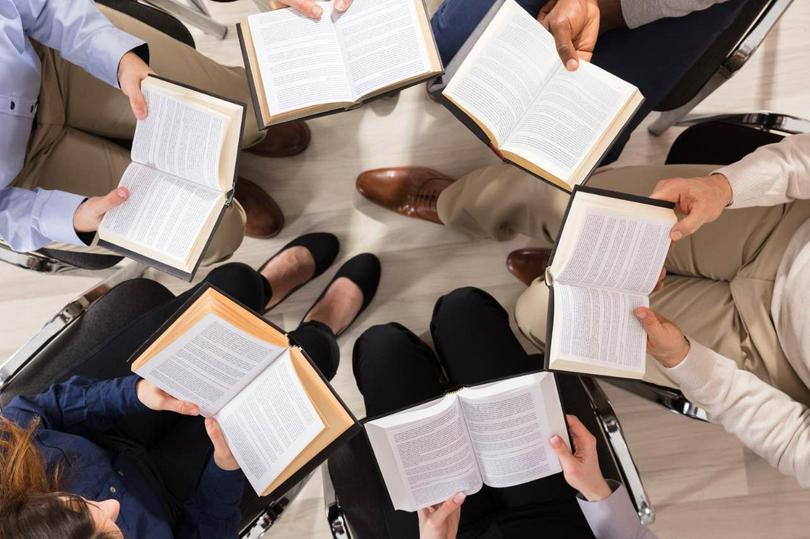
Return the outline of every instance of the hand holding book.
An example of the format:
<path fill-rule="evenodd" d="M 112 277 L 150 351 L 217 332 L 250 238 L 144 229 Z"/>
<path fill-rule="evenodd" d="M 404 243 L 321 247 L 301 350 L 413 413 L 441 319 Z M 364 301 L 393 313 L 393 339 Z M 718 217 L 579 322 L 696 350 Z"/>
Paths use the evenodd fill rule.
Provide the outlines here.
<path fill-rule="evenodd" d="M 595 0 L 553 0 L 546 3 L 541 9 L 537 17 L 539 22 L 553 35 L 559 56 L 568 71 L 575 71 L 579 66 L 579 59 L 590 61 L 599 35 L 601 14 L 599 3 Z"/>
<path fill-rule="evenodd" d="M 270 5 L 275 9 L 281 8 L 286 6 L 294 9 L 300 13 L 315 20 L 319 20 L 323 13 L 323 9 L 318 4 L 315 0 L 273 0 Z M 340 13 L 344 12 L 351 6 L 352 0 L 334 0 L 334 9 Z"/>
<path fill-rule="evenodd" d="M 550 444 L 560 461 L 565 479 L 570 486 L 578 491 L 589 501 L 593 502 L 601 500 L 610 496 L 611 490 L 602 474 L 599 463 L 596 441 L 594 436 L 575 415 L 566 415 L 566 419 L 573 445 L 573 453 L 563 439 L 558 436 L 552 436 Z"/>
<path fill-rule="evenodd" d="M 673 368 L 682 362 L 690 351 L 690 344 L 681 330 L 677 325 L 665 317 L 647 308 L 637 308 L 634 312 L 647 335 L 647 351 L 666 368 Z"/>

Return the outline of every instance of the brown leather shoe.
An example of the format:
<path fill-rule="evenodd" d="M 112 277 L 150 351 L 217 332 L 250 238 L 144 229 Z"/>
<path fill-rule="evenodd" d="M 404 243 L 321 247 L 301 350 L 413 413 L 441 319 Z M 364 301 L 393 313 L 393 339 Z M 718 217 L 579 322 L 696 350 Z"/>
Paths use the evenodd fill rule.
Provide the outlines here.
<path fill-rule="evenodd" d="M 236 183 L 235 197 L 245 210 L 247 218 L 246 225 L 246 236 L 262 239 L 271 238 L 277 235 L 284 226 L 284 216 L 279 206 L 272 197 L 256 184 L 240 176 Z"/>
<path fill-rule="evenodd" d="M 395 167 L 369 170 L 360 174 L 356 181 L 357 190 L 365 197 L 376 204 L 405 216 L 417 218 L 440 224 L 442 224 L 437 212 L 437 202 L 440 193 L 455 181 L 455 180 L 429 168 L 421 167 Z"/>
<path fill-rule="evenodd" d="M 551 253 L 551 249 L 545 248 L 525 248 L 514 251 L 507 256 L 507 267 L 511 273 L 521 281 L 528 286 L 539 277 L 544 276 L 546 268 L 548 264 Z"/>
<path fill-rule="evenodd" d="M 310 130 L 304 121 L 296 121 L 275 126 L 272 126 L 267 129 L 267 134 L 263 140 L 257 144 L 251 147 L 246 149 L 246 151 L 266 157 L 289 157 L 302 153 L 308 146 L 311 140 L 311 134 Z"/>

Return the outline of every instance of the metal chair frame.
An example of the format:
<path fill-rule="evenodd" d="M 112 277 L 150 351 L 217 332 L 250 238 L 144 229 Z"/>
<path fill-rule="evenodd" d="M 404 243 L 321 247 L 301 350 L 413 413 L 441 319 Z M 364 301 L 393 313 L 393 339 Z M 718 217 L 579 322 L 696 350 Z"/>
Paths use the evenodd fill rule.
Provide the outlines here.
<path fill-rule="evenodd" d="M 732 77 L 747 63 L 794 0 L 773 0 L 768 6 L 763 9 L 759 16 L 734 48 L 726 57 L 712 77 L 698 92 L 692 99 L 685 104 L 673 110 L 660 112 L 658 118 L 648 127 L 648 131 L 657 137 L 674 125 L 681 125 L 686 121 L 691 121 L 690 114 L 695 107 Z"/>

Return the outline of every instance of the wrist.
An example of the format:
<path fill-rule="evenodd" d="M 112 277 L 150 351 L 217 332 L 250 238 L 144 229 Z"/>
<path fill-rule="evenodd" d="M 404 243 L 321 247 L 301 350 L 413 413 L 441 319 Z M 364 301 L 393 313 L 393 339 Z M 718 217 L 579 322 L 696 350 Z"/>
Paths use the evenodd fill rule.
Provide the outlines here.
<path fill-rule="evenodd" d="M 732 204 L 733 200 L 733 190 L 729 180 L 725 175 L 718 173 L 714 173 L 709 176 L 709 180 L 716 186 L 720 193 L 721 199 L 726 207 Z"/>
<path fill-rule="evenodd" d="M 681 364 L 689 353 L 691 347 L 688 340 L 684 335 L 683 341 L 683 345 L 674 353 L 661 358 L 661 363 L 667 368 L 673 368 Z"/>
<path fill-rule="evenodd" d="M 590 502 L 598 502 L 607 498 L 612 494 L 612 490 L 604 478 L 600 478 L 600 481 L 587 489 L 584 489 L 580 491 L 583 497 Z"/>
<path fill-rule="evenodd" d="M 600 12 L 600 34 L 612 29 L 626 26 L 622 11 L 621 0 L 597 0 L 597 5 Z"/>

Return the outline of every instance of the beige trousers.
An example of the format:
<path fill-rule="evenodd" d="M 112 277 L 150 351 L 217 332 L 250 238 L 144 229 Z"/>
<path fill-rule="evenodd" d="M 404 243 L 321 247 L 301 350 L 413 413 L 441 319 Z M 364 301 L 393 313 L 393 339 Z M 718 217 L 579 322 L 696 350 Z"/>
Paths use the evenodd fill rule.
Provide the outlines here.
<path fill-rule="evenodd" d="M 717 221 L 703 227 L 698 233 L 673 245 L 666 262 L 668 275 L 664 288 L 651 296 L 652 307 L 678 324 L 690 337 L 735 360 L 741 368 L 748 370 L 802 402 L 810 405 L 810 392 L 799 379 L 782 352 L 770 313 L 774 279 L 783 254 L 796 229 L 810 218 L 810 201 L 798 201 L 787 205 L 726 211 Z M 444 222 L 476 234 L 488 234 L 498 238 L 506 238 L 518 232 L 536 237 L 542 235 L 544 225 L 555 238 L 569 196 L 510 166 L 503 165 L 480 170 L 465 177 L 443 193 L 439 200 L 440 216 Z M 702 165 L 664 165 L 607 169 L 597 172 L 587 185 L 647 196 L 658 180 L 671 177 L 686 177 L 706 175 L 717 167 Z M 544 283 L 537 281 L 518 300 L 516 315 L 520 329 L 537 339 L 544 340 L 548 293 Z M 648 380 L 674 386 L 657 367 L 657 363 L 649 362 Z"/>
<path fill-rule="evenodd" d="M 104 195 L 117 186 L 124 171 L 130 162 L 129 151 L 108 139 L 132 140 L 136 121 L 131 111 L 127 97 L 120 91 L 93 77 L 82 69 L 64 60 L 57 51 L 36 45 L 42 64 L 42 85 L 34 130 L 29 142 L 24 167 L 12 184 L 18 187 L 56 189 L 91 196 Z M 151 69 L 159 75 L 249 104 L 242 146 L 249 146 L 262 140 L 263 134 L 258 130 L 246 80 L 244 69 L 220 65 L 180 42 L 131 17 L 99 5 L 99 9 L 119 28 L 149 43 Z M 226 211 L 203 258 L 202 264 L 209 264 L 229 257 L 240 245 L 244 236 L 245 216 L 243 208 L 235 201 Z M 98 252 L 108 252 L 98 247 L 87 248 L 53 243 L 50 248 Z"/>

